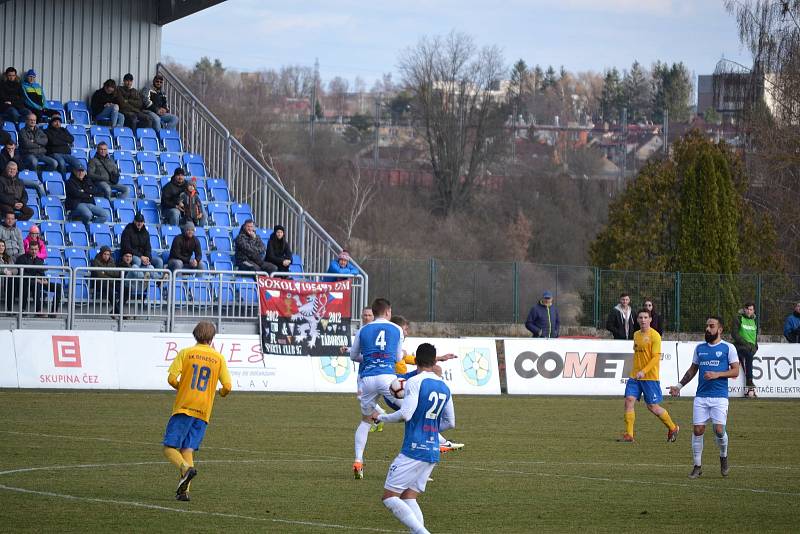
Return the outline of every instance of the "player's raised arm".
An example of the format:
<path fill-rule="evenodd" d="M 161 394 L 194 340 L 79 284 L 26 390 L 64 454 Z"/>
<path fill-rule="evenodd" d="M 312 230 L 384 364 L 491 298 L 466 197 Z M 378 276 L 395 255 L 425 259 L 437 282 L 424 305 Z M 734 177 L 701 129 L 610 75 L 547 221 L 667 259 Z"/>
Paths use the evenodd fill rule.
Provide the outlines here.
<path fill-rule="evenodd" d="M 454 405 L 451 396 L 448 400 L 444 408 L 441 419 L 439 428 L 439 432 L 445 431 L 450 429 L 455 428 L 455 418 Z"/>

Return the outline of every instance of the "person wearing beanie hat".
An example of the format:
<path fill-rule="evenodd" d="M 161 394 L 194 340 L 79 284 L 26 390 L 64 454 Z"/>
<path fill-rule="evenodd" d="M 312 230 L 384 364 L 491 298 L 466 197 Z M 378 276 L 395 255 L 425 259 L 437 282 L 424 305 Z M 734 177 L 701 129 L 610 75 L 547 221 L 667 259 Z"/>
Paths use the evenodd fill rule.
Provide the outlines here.
<path fill-rule="evenodd" d="M 134 79 L 132 73 L 127 73 L 123 78 L 123 84 L 117 88 L 122 101 L 120 112 L 125 116 L 125 126 L 130 128 L 135 132 L 137 128 L 153 128 L 152 118 L 144 111 L 144 101 L 141 94 L 133 85 Z"/>
<path fill-rule="evenodd" d="M 202 250 L 200 242 L 195 235 L 195 225 L 188 221 L 183 227 L 182 233 L 174 238 L 171 245 L 168 263 L 168 268 L 173 271 L 180 269 L 192 269 L 207 270 L 205 263 L 202 259 Z"/>
<path fill-rule="evenodd" d="M 12 66 L 5 68 L 4 76 L 0 84 L 0 117 L 10 121 L 17 125 L 29 111 L 25 105 L 25 98 L 20 79 L 17 74 L 17 70 Z"/>
<path fill-rule="evenodd" d="M 120 111 L 123 105 L 122 97 L 117 90 L 116 82 L 112 79 L 109 79 L 104 82 L 102 87 L 94 92 L 90 101 L 90 108 L 95 121 L 99 124 L 100 122 L 107 123 L 112 127 L 124 127 L 125 117 Z"/>
<path fill-rule="evenodd" d="M 60 114 L 54 114 L 50 120 L 50 126 L 45 130 L 45 134 L 48 140 L 46 145 L 47 155 L 55 160 L 58 164 L 57 169 L 64 177 L 67 173 L 67 166 L 73 168 L 80 163 L 78 159 L 72 155 L 72 145 L 74 142 L 74 138 L 70 132 L 62 126 L 62 119 Z"/>
<path fill-rule="evenodd" d="M 185 171 L 179 167 L 174 170 L 173 175 L 168 183 L 162 187 L 161 202 L 161 213 L 165 223 L 174 226 L 179 226 L 184 215 L 185 207 L 181 199 L 181 195 L 187 190 L 187 186 L 185 178 Z"/>
<path fill-rule="evenodd" d="M 141 93 L 144 104 L 144 111 L 150 118 L 154 129 L 159 132 L 161 128 L 172 130 L 176 129 L 179 119 L 176 115 L 172 114 L 168 105 L 167 98 L 163 91 L 164 78 L 159 74 L 153 77 L 152 86 L 143 88 Z"/>
<path fill-rule="evenodd" d="M 120 240 L 120 249 L 122 254 L 128 253 L 132 254 L 132 262 L 135 267 L 163 269 L 163 259 L 157 254 L 153 254 L 150 241 L 150 235 L 145 223 L 145 218 L 141 212 L 136 212 L 133 222 L 127 224 L 122 233 Z"/>
<path fill-rule="evenodd" d="M 23 241 L 23 248 L 25 253 L 29 253 L 30 248 L 36 249 L 34 256 L 44 261 L 47 257 L 47 249 L 45 241 L 41 236 L 41 232 L 38 226 L 34 224 L 29 229 L 28 235 L 26 237 Z"/>
<path fill-rule="evenodd" d="M 181 216 L 181 223 L 192 222 L 197 226 L 203 227 L 206 226 L 206 214 L 203 208 L 201 200 L 197 191 L 197 184 L 196 177 L 192 177 L 190 181 L 185 181 L 185 190 L 180 194 L 179 203 L 182 207 Z"/>
<path fill-rule="evenodd" d="M 351 256 L 347 250 L 342 250 L 338 256 L 330 262 L 329 266 L 326 272 L 328 273 L 342 275 L 340 274 L 356 275 L 360 274 L 359 270 L 351 263 Z M 332 277 L 327 277 L 322 281 L 333 282 L 341 278 L 333 275 Z"/>
<path fill-rule="evenodd" d="M 559 334 L 560 323 L 558 310 L 553 303 L 553 294 L 549 291 L 544 291 L 540 300 L 531 308 L 524 326 L 531 332 L 533 337 L 540 338 L 557 338 Z"/>
<path fill-rule="evenodd" d="M 42 86 L 36 80 L 37 74 L 34 69 L 29 69 L 25 74 L 25 78 L 21 83 L 24 97 L 24 105 L 37 116 L 37 120 L 40 120 L 46 112 L 46 97 Z"/>
<path fill-rule="evenodd" d="M 79 161 L 72 170 L 70 179 L 65 184 L 65 188 L 66 196 L 65 207 L 69 212 L 70 220 L 79 220 L 87 226 L 92 222 L 99 223 L 105 223 L 108 219 L 107 212 L 101 207 L 95 204 L 95 198 L 99 194 L 92 181 L 86 174 L 86 170 L 83 164 Z"/>
<path fill-rule="evenodd" d="M 269 262 L 277 266 L 278 272 L 288 272 L 292 261 L 292 251 L 285 236 L 285 230 L 283 226 L 279 224 L 273 228 L 273 232 L 269 239 L 267 244 L 266 259 Z"/>

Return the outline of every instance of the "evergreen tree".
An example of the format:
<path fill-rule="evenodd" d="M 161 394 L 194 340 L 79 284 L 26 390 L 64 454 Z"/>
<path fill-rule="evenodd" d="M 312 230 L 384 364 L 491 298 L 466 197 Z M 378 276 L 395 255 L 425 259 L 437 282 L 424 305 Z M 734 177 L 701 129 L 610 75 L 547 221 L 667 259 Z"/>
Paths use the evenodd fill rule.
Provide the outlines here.
<path fill-rule="evenodd" d="M 544 74 L 544 77 L 542 83 L 542 89 L 546 89 L 552 87 L 556 85 L 558 81 L 557 74 L 555 70 L 552 66 L 548 66 L 548 68 Z"/>
<path fill-rule="evenodd" d="M 652 97 L 651 84 L 646 72 L 638 62 L 634 60 L 630 72 L 626 73 L 623 81 L 624 97 L 628 110 L 628 117 L 633 122 L 637 122 L 641 120 L 650 119 L 652 115 Z"/>
<path fill-rule="evenodd" d="M 656 62 L 652 70 L 653 110 L 654 121 L 659 122 L 663 121 L 663 113 L 665 109 L 669 110 L 670 121 L 681 122 L 688 121 L 691 115 L 692 81 L 687 67 L 682 63 L 673 63 L 671 67 L 665 63 Z"/>
<path fill-rule="evenodd" d="M 524 60 L 520 59 L 514 64 L 512 69 L 508 91 L 509 100 L 514 106 L 518 114 L 525 115 L 525 97 L 529 90 L 529 74 L 527 65 Z"/>
<path fill-rule="evenodd" d="M 624 92 L 619 72 L 616 68 L 613 68 L 606 72 L 600 103 L 603 119 L 610 122 L 619 120 L 621 115 L 621 110 L 624 105 Z"/>

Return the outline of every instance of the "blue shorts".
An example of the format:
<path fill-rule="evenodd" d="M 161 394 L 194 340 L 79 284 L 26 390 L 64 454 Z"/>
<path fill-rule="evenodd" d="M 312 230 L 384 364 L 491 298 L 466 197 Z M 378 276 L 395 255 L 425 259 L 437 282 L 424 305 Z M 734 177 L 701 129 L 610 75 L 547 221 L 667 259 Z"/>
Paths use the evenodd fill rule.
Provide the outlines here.
<path fill-rule="evenodd" d="M 167 424 L 163 441 L 163 445 L 179 449 L 187 449 L 198 450 L 203 439 L 208 423 L 202 420 L 185 414 L 180 413 L 172 415 Z"/>
<path fill-rule="evenodd" d="M 656 380 L 640 380 L 629 378 L 626 385 L 625 392 L 625 397 L 635 397 L 638 401 L 642 396 L 646 404 L 660 404 L 663 400 L 663 395 L 661 392 L 660 381 Z"/>

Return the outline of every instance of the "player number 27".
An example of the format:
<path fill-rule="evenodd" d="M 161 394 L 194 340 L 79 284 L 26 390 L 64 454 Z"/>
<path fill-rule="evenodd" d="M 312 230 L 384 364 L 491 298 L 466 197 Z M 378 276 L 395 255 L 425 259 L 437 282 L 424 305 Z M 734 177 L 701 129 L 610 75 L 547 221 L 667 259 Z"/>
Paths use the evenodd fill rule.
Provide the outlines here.
<path fill-rule="evenodd" d="M 210 368 L 206 366 L 198 367 L 198 364 L 192 364 L 192 370 L 193 368 L 191 383 L 191 389 L 195 389 L 201 392 L 206 391 L 211 373 Z"/>
<path fill-rule="evenodd" d="M 431 392 L 428 398 L 428 400 L 432 402 L 430 409 L 426 412 L 425 417 L 428 419 L 437 419 L 445 404 L 447 400 L 447 394 L 441 393 Z"/>

